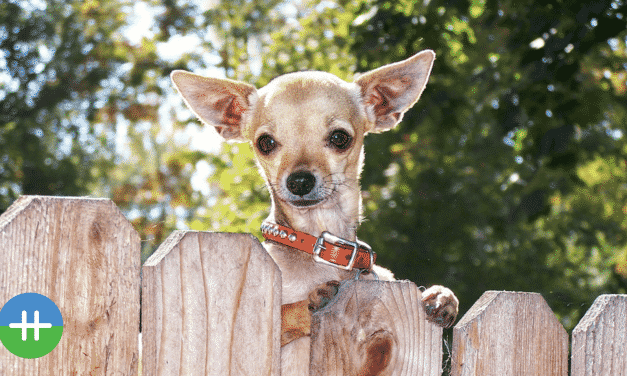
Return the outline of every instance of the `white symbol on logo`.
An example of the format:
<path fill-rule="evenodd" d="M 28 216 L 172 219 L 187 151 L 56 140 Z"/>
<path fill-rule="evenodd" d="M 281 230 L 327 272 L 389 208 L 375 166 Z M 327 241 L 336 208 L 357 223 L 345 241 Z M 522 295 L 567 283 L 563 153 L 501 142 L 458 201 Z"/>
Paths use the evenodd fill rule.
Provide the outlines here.
<path fill-rule="evenodd" d="M 22 341 L 26 341 L 27 337 L 27 328 L 34 328 L 34 340 L 37 341 L 39 340 L 39 329 L 44 328 L 51 328 L 53 324 L 49 323 L 39 323 L 39 311 L 35 310 L 34 313 L 34 323 L 27 323 L 27 311 L 22 311 L 22 323 L 9 323 L 10 328 L 22 328 Z"/>

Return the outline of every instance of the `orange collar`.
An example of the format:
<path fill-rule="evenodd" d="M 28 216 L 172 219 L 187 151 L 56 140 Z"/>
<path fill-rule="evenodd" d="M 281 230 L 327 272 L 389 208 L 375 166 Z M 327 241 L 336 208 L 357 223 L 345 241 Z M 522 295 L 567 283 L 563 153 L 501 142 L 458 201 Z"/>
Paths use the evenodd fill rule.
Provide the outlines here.
<path fill-rule="evenodd" d="M 374 264 L 376 256 L 369 245 L 358 240 L 355 242 L 340 238 L 325 231 L 318 237 L 306 233 L 295 231 L 290 228 L 276 224 L 262 223 L 261 230 L 264 238 L 299 250 L 312 255 L 315 261 L 323 264 L 337 267 L 349 271 L 354 268 L 361 269 L 370 270 Z"/>

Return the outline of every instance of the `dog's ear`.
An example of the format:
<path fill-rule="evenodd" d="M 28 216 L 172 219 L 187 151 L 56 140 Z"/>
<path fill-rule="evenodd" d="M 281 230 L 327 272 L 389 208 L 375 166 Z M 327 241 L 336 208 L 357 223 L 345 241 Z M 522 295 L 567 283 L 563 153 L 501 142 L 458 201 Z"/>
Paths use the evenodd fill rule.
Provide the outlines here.
<path fill-rule="evenodd" d="M 231 80 L 204 77 L 180 70 L 176 70 L 171 73 L 171 79 L 187 105 L 203 123 L 214 126 L 220 135 L 228 140 L 241 141 L 247 141 L 245 134 L 245 129 L 257 97 L 257 92 L 256 88 L 248 84 Z"/>
<path fill-rule="evenodd" d="M 383 66 L 359 76 L 354 82 L 359 86 L 368 117 L 374 123 L 374 127 L 367 131 L 376 133 L 385 131 L 390 129 L 400 122 L 404 113 L 416 103 L 424 89 L 431 71 L 436 54 L 430 50 L 425 50 L 403 61 Z"/>

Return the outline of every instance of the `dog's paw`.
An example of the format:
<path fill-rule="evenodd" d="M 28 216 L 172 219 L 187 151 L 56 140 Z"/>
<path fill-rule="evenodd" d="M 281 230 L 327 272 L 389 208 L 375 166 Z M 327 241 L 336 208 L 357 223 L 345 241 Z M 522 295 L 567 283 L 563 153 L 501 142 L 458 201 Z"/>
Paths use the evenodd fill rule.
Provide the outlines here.
<path fill-rule="evenodd" d="M 309 295 L 309 304 L 308 306 L 310 311 L 313 312 L 317 311 L 325 307 L 333 298 L 337 293 L 339 288 L 340 282 L 335 280 L 327 282 L 316 287 Z"/>
<path fill-rule="evenodd" d="M 445 328 L 451 327 L 455 320 L 458 313 L 458 307 L 459 303 L 457 298 L 451 290 L 445 287 L 436 285 L 431 287 L 422 293 L 422 300 L 427 316 L 427 320 Z"/>

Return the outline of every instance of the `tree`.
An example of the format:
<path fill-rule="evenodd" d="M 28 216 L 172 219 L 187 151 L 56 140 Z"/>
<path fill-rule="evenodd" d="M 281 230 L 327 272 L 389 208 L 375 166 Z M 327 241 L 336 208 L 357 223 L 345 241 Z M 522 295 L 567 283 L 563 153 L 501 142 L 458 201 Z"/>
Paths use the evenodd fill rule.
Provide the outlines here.
<path fill-rule="evenodd" d="M 462 313 L 487 289 L 500 289 L 541 292 L 567 328 L 571 330 L 598 294 L 626 292 L 625 183 L 625 143 L 622 126 L 625 122 L 626 6 L 620 2 L 549 2 L 544 5 L 512 1 L 430 2 L 426 3 L 378 1 L 372 19 L 352 30 L 355 41 L 352 49 L 363 71 L 405 57 L 422 48 L 435 48 L 438 57 L 425 94 L 395 132 L 366 140 L 367 157 L 363 185 L 368 192 L 366 220 L 358 234 L 381 252 L 380 261 L 388 264 L 399 276 L 423 283 L 442 283 L 454 289 L 460 298 Z"/>
<path fill-rule="evenodd" d="M 188 131 L 199 126 L 172 89 L 168 76 L 173 69 L 211 72 L 263 86 L 277 75 L 294 70 L 313 69 L 328 71 L 350 81 L 355 74 L 404 58 L 429 47 L 438 54 L 425 94 L 394 131 L 366 138 L 366 164 L 362 178 L 366 217 L 357 235 L 372 245 L 382 265 L 419 284 L 445 284 L 458 293 L 462 313 L 488 288 L 541 292 L 569 330 L 573 327 L 599 293 L 624 293 L 627 289 L 626 189 L 627 163 L 625 136 L 627 59 L 625 16 L 627 8 L 623 1 L 579 2 L 570 1 L 410 1 L 356 0 L 284 2 L 221 1 L 204 10 L 182 2 L 52 1 L 45 3 L 0 3 L 0 66 L 6 71 L 0 77 L 0 213 L 20 194 L 102 195 L 112 197 L 134 223 L 143 240 L 144 258 L 176 228 L 246 232 L 260 236 L 258 229 L 269 208 L 268 193 L 257 172 L 249 144 L 225 145 L 216 153 L 190 149 Z M 133 5 L 144 4 L 155 21 L 150 33 L 135 43 L 124 37 Z M 157 50 L 181 37 L 195 38 L 198 47 L 173 59 L 165 59 Z M 191 182 L 202 164 L 211 166 L 207 191 L 197 191 Z"/>
<path fill-rule="evenodd" d="M 21 194 L 55 194 L 78 195 L 88 193 L 88 185 L 106 172 L 111 144 L 104 135 L 107 130 L 94 128 L 93 121 L 101 103 L 101 94 L 105 89 L 98 83 L 115 76 L 114 70 L 124 64 L 126 46 L 112 38 L 123 23 L 124 15 L 118 3 L 110 3 L 97 7 L 92 3 L 57 1 L 46 3 L 27 3 L 1 2 L 0 7 L 0 48 L 3 57 L 0 61 L 2 68 L 0 99 L 0 213 Z"/>

